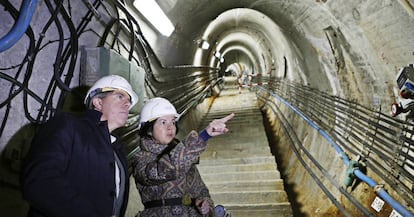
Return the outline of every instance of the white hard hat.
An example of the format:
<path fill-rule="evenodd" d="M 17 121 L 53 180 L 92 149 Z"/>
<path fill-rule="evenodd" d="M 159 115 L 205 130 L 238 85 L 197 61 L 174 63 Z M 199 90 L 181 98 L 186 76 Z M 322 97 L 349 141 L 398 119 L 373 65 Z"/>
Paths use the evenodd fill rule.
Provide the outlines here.
<path fill-rule="evenodd" d="M 141 111 L 140 116 L 140 126 L 146 122 L 155 120 L 156 119 L 163 116 L 168 115 L 174 115 L 177 119 L 179 118 L 179 114 L 177 112 L 175 108 L 167 99 L 159 97 L 158 97 L 150 99 L 146 102 Z"/>
<path fill-rule="evenodd" d="M 137 95 L 133 90 L 131 86 L 128 81 L 124 78 L 118 75 L 109 75 L 101 78 L 94 83 L 94 84 L 88 91 L 84 101 L 85 104 L 88 105 L 90 100 L 91 99 L 98 94 L 103 92 L 112 91 L 118 89 L 120 89 L 128 93 L 131 98 L 131 104 L 130 108 L 134 106 L 138 101 L 139 100 Z"/>

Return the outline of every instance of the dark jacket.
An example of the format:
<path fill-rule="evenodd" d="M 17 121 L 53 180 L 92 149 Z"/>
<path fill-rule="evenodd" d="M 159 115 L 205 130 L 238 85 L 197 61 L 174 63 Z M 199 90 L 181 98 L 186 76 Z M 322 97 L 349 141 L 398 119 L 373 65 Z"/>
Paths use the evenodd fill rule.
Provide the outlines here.
<path fill-rule="evenodd" d="M 118 155 L 125 169 L 128 169 L 123 145 L 116 142 L 111 144 L 107 121 L 100 122 L 101 113 L 94 110 L 88 110 L 84 117 L 79 118 L 66 114 L 58 115 L 46 124 L 38 133 L 32 143 L 23 172 L 23 191 L 24 197 L 31 206 L 28 216 L 63 217 L 107 217 L 112 216 L 115 193 L 115 163 L 114 150 Z M 125 170 L 126 177 L 124 200 L 121 216 L 124 216 L 128 199 L 129 183 L 127 171 Z"/>

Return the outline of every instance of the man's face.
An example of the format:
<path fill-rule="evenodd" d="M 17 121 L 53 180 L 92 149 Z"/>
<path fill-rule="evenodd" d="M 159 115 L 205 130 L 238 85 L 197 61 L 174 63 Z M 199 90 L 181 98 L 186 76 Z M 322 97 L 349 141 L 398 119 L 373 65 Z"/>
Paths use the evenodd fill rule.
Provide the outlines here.
<path fill-rule="evenodd" d="M 156 120 L 153 126 L 153 137 L 156 142 L 160 144 L 166 145 L 170 143 L 174 138 L 176 134 L 176 119 L 174 115 L 168 115 L 160 117 Z"/>
<path fill-rule="evenodd" d="M 119 90 L 115 90 L 109 94 L 105 97 L 100 99 L 100 107 L 96 107 L 102 114 L 101 121 L 108 120 L 108 127 L 110 132 L 116 129 L 125 125 L 128 118 L 129 108 L 131 104 L 131 100 L 129 96 L 125 91 Z"/>

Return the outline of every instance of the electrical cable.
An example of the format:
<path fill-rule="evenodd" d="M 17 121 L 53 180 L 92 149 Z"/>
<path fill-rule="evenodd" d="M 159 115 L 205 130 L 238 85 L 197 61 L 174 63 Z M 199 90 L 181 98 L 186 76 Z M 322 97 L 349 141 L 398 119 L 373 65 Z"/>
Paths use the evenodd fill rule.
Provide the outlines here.
<path fill-rule="evenodd" d="M 331 97 L 326 94 L 319 94 L 318 91 L 308 87 L 303 87 L 301 89 L 293 84 L 289 84 L 289 89 L 291 88 L 295 89 L 294 95 L 288 97 L 297 101 L 295 102 L 290 102 L 301 108 L 307 116 L 311 113 L 308 108 L 312 108 L 311 111 L 320 106 L 317 103 L 312 106 L 308 107 L 298 104 L 302 101 L 307 102 L 314 97 L 321 98 L 325 100 L 331 98 L 330 102 L 329 104 L 339 108 L 321 115 L 318 116 L 321 117 L 330 116 L 326 114 L 331 113 L 337 115 L 332 118 L 337 121 L 336 122 L 324 125 L 322 121 L 317 122 L 326 129 L 330 129 L 329 125 L 338 127 L 337 120 L 345 112 L 347 112 L 349 105 L 353 108 L 351 113 L 348 112 L 348 118 L 354 119 L 354 122 L 359 123 L 354 125 L 350 135 L 359 142 L 361 147 L 370 146 L 366 141 L 359 137 L 360 136 L 365 134 L 366 130 L 364 130 L 370 126 L 366 126 L 362 128 L 358 126 L 365 124 L 357 119 L 361 118 L 361 114 L 365 115 L 370 113 L 369 109 L 364 108 L 352 102 L 336 97 Z M 411 191 L 407 185 L 407 184 L 400 180 L 402 176 L 399 174 L 395 175 L 394 182 L 390 178 L 389 172 L 395 166 L 389 165 L 390 168 L 383 168 L 383 162 L 378 161 L 374 158 L 368 158 L 371 160 L 366 162 L 375 173 L 377 174 L 405 198 L 411 206 L 412 204 L 412 196 L 409 196 Z M 374 115 L 379 119 L 378 122 L 384 122 L 387 127 L 392 127 L 396 128 L 402 125 L 400 121 L 392 119 L 382 114 L 380 115 Z M 377 142 L 377 146 L 394 147 L 394 149 L 386 152 L 389 153 L 394 153 L 397 148 L 394 144 L 401 143 L 394 139 L 384 144 Z M 384 158 L 384 156 L 380 151 L 377 155 L 382 156 L 381 161 L 390 162 L 395 162 L 395 160 L 390 158 Z M 386 129 L 390 136 L 395 136 L 397 131 L 396 130 Z M 307 96 L 312 95 L 312 97 L 301 98 L 296 96 L 302 96 L 305 95 Z M 408 171 L 400 169 L 402 174 L 406 174 Z M 279 82 L 274 82 L 278 84 L 277 87 L 284 86 Z M 279 89 L 278 94 L 284 94 Z M 356 134 L 354 133 L 355 129 L 359 129 Z M 362 155 L 364 159 L 369 159 L 363 155 Z M 386 127 L 381 127 L 377 129 L 383 129 Z M 349 147 L 346 145 L 342 145 L 342 147 Z M 308 92 L 302 95 L 301 92 Z M 371 121 L 368 117 L 366 121 Z M 339 105 L 345 105 L 341 108 Z M 377 124 L 376 122 L 372 122 L 373 124 Z M 341 133 L 337 136 L 341 137 Z M 361 112 L 359 114 L 355 111 Z M 275 85 L 271 86 L 275 88 Z M 399 165 L 397 168 L 401 168 Z M 355 154 L 352 150 L 351 152 Z"/>
<path fill-rule="evenodd" d="M 308 173 L 313 179 L 319 187 L 325 194 L 329 199 L 345 216 L 350 217 L 352 216 L 342 205 L 329 190 L 318 177 L 311 168 L 305 161 L 301 156 L 300 151 L 306 151 L 300 141 L 293 129 L 280 110 L 277 106 L 272 106 L 271 108 L 276 116 L 280 121 L 281 124 L 284 131 L 287 135 L 290 141 L 291 147 L 297 158 Z M 311 157 L 310 159 L 320 170 L 321 168 L 316 161 Z M 257 94 L 262 100 L 264 102 L 267 104 L 269 101 Z M 364 208 L 356 203 L 357 207 L 362 209 L 364 211 L 369 214 Z M 337 188 L 338 186 L 333 179 L 329 179 Z M 325 177 L 331 177 L 327 174 L 322 170 L 321 171 Z M 296 145 L 301 146 L 299 151 Z M 341 191 L 341 193 L 345 193 L 345 191 Z M 294 133 L 288 133 L 292 131 Z M 308 157 L 310 156 L 305 153 Z"/>
<path fill-rule="evenodd" d="M 318 131 L 332 146 L 341 156 L 346 166 L 348 166 L 350 161 L 345 153 L 344 153 L 343 149 L 338 146 L 326 132 L 310 119 L 304 115 L 304 114 L 291 104 L 278 95 L 273 92 L 268 92 L 277 99 L 287 106 L 296 113 L 303 119 L 312 127 Z M 398 212 L 404 216 L 414 216 L 414 215 L 407 210 L 407 209 L 397 202 L 383 190 L 378 191 L 379 196 L 386 201 Z M 355 169 L 354 174 L 359 178 L 368 184 L 372 187 L 377 185 L 374 181 L 358 170 L 360 169 Z M 264 90 L 261 86 L 260 88 Z"/>
<path fill-rule="evenodd" d="M 21 7 L 20 14 L 16 22 L 13 27 L 8 34 L 0 39 L 0 52 L 2 52 L 10 48 L 16 43 L 17 43 L 24 34 L 29 26 L 33 15 L 37 5 L 37 0 L 24 0 Z"/>

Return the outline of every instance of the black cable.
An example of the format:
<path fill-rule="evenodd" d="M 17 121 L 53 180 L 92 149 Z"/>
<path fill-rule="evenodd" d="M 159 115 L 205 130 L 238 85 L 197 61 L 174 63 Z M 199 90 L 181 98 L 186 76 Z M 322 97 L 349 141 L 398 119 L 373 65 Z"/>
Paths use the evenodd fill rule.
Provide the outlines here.
<path fill-rule="evenodd" d="M 290 146 L 295 154 L 297 158 L 308 173 L 328 198 L 345 216 L 350 217 L 352 216 L 337 200 L 334 196 L 313 171 L 310 167 L 301 156 L 298 149 L 296 145 L 300 146 L 302 151 L 306 153 L 306 149 L 300 144 L 300 140 L 294 132 L 293 128 L 291 126 L 278 107 L 279 106 L 271 106 L 270 108 L 279 120 L 284 131 L 290 141 Z M 266 105 L 270 101 L 258 94 L 257 95 Z M 309 159 L 320 169 L 316 160 L 312 158 Z M 321 171 L 325 177 L 330 177 L 330 175 L 323 171 Z M 366 209 L 362 206 L 357 206 L 358 208 L 362 208 L 362 211 Z M 327 179 L 333 183 L 333 179 Z M 342 189 L 341 193 L 346 193 Z M 339 184 L 334 185 L 336 188 Z M 352 197 L 351 196 L 348 199 Z M 353 202 L 355 201 L 350 201 Z"/>
<path fill-rule="evenodd" d="M 67 93 L 72 90 L 69 87 L 72 80 L 76 64 L 77 57 L 79 48 L 78 43 L 79 37 L 78 32 L 76 28 L 73 23 L 69 14 L 64 7 L 59 7 L 60 14 L 65 22 L 70 34 L 70 43 L 68 43 L 64 51 L 62 56 L 62 60 L 58 66 L 60 70 L 55 76 L 55 80 L 58 84 L 61 90 L 59 98 L 57 105 L 57 109 L 59 110 L 63 107 L 63 103 Z M 61 77 L 65 69 L 68 62 L 70 62 L 63 82 L 61 81 Z M 55 5 L 61 4 L 61 0 L 55 0 Z M 78 31 L 81 32 L 83 31 Z"/>
<path fill-rule="evenodd" d="M 287 81 L 274 81 L 269 84 L 270 89 L 283 98 L 288 101 L 305 115 L 320 126 L 326 132 L 337 141 L 340 146 L 355 156 L 360 155 L 369 169 L 396 191 L 410 206 L 414 206 L 412 187 L 414 180 L 409 168 L 413 168 L 414 166 L 406 166 L 411 164 L 414 158 L 407 153 L 414 151 L 412 146 L 403 144 L 414 144 L 412 136 L 408 137 L 403 135 L 413 135 L 409 131 L 413 129 L 413 125 L 397 119 L 393 119 L 386 115 L 380 112 L 372 110 L 353 101 L 342 99 L 337 96 L 330 96 L 313 88 Z M 342 131 L 347 131 L 345 136 Z M 353 123 L 347 126 L 347 122 Z M 403 150 L 407 150 L 405 154 Z"/>

